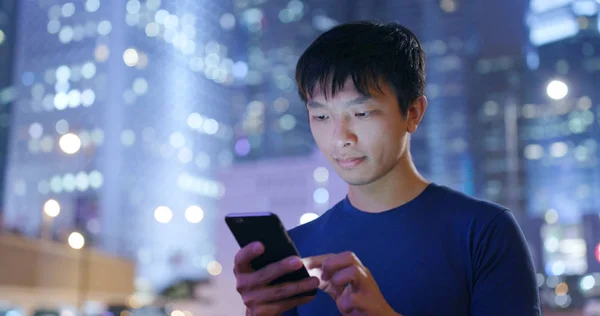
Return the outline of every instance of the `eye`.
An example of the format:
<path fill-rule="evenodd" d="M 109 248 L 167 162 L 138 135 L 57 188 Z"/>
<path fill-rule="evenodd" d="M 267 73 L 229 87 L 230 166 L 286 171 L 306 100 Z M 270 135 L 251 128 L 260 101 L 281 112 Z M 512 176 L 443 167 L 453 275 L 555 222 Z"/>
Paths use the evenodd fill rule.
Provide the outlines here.
<path fill-rule="evenodd" d="M 317 121 L 324 121 L 328 119 L 329 117 L 326 115 L 316 115 L 312 116 L 313 119 Z"/>
<path fill-rule="evenodd" d="M 356 117 L 365 118 L 369 117 L 372 113 L 372 111 L 368 111 L 366 112 L 361 112 L 355 113 L 355 115 Z"/>

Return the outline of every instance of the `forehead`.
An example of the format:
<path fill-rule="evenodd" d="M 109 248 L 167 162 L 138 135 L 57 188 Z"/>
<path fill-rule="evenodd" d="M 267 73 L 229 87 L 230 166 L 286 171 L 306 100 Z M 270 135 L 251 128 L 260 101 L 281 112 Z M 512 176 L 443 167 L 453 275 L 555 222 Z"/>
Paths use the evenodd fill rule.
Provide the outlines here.
<path fill-rule="evenodd" d="M 332 97 L 332 84 L 330 82 L 323 87 L 323 82 L 318 82 L 313 88 L 309 97 L 308 95 L 308 100 L 335 102 L 342 100 L 353 99 L 366 95 L 358 91 L 351 78 L 348 78 L 341 88 L 335 90 L 335 93 Z M 391 98 L 395 99 L 395 95 L 390 87 L 384 82 L 380 80 L 377 84 L 374 82 L 370 83 L 368 87 L 368 97 L 375 99 L 386 99 Z"/>

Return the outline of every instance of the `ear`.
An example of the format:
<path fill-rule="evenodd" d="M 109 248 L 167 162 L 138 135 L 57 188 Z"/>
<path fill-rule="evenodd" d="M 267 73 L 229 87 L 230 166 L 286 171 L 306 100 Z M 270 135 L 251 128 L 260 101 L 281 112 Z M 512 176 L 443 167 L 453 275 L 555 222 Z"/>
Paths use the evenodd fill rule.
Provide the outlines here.
<path fill-rule="evenodd" d="M 406 123 L 407 132 L 412 134 L 412 133 L 416 132 L 417 128 L 421 121 L 426 111 L 428 104 L 428 99 L 424 96 L 419 96 L 409 107 L 406 117 Z"/>

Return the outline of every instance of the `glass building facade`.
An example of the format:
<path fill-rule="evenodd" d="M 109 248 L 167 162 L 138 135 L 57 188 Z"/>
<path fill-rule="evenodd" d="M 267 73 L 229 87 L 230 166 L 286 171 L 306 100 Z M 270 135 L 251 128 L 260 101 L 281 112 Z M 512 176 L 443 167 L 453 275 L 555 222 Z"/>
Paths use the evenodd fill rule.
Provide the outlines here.
<path fill-rule="evenodd" d="M 526 99 L 519 116 L 520 136 L 524 166 L 527 170 L 526 185 L 527 202 L 526 209 L 540 235 L 540 255 L 544 258 L 540 271 L 549 276 L 541 293 L 544 300 L 550 305 L 562 307 L 570 305 L 571 295 L 567 300 L 554 294 L 555 280 L 568 279 L 568 275 L 583 275 L 600 271 L 598 242 L 600 238 L 600 224 L 598 215 L 600 207 L 600 170 L 598 166 L 599 112 L 600 59 L 596 56 L 600 46 L 598 15 L 600 4 L 595 1 L 566 1 L 532 1 L 527 19 L 530 30 L 531 47 L 527 56 L 527 62 L 530 69 Z M 585 296 L 593 288 L 581 283 L 581 291 Z M 597 278 L 588 274 L 587 279 Z"/>
<path fill-rule="evenodd" d="M 244 48 L 247 52 L 244 67 L 248 69 L 245 79 L 246 86 L 238 91 L 233 105 L 236 118 L 234 151 L 238 161 L 251 161 L 284 156 L 309 156 L 315 148 L 309 126 L 306 108 L 298 96 L 294 77 L 297 60 L 304 51 L 318 35 L 341 22 L 349 19 L 350 8 L 346 11 L 338 9 L 343 5 L 338 1 L 234 1 L 236 14 L 246 41 Z"/>
<path fill-rule="evenodd" d="M 231 150 L 233 127 L 230 118 L 232 91 L 237 83 L 238 57 L 244 53 L 239 42 L 231 3 L 218 1 L 131 0 L 127 1 L 88 0 L 84 1 L 20 1 L 19 28 L 14 79 L 19 96 L 12 120 L 10 150 L 5 198 L 5 225 L 31 236 L 48 232 L 48 238 L 63 240 L 73 231 L 80 231 L 86 238 L 87 245 L 137 261 L 137 274 L 144 283 L 159 289 L 178 279 L 206 277 L 220 268 L 213 260 L 214 250 L 213 236 L 214 222 L 222 218 L 215 205 L 226 189 L 213 175 L 217 168 L 230 165 L 234 159 Z M 60 214 L 54 220 L 44 213 L 44 206 L 51 198 L 60 204 Z"/>
<path fill-rule="evenodd" d="M 16 91 L 12 85 L 12 66 L 14 59 L 14 48 L 16 37 L 16 24 L 17 5 L 15 0 L 0 2 L 0 188 L 0 192 L 4 192 L 4 183 L 8 146 L 10 117 L 12 109 L 12 104 L 17 96 Z M 2 222 L 2 215 L 3 211 L 0 208 L 0 226 Z M 0 197 L 0 205 L 2 205 L 3 197 Z"/>

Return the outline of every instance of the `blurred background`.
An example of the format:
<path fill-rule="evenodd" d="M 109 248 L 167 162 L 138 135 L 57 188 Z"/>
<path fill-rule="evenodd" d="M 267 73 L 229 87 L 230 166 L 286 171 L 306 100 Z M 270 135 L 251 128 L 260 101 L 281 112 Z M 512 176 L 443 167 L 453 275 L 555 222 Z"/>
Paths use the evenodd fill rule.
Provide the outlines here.
<path fill-rule="evenodd" d="M 519 220 L 533 254 L 545 315 L 600 315 L 600 169 L 600 39 L 599 0 L 50 0 L 0 0 L 0 315 L 115 315 L 243 315 L 232 273 L 232 258 L 238 247 L 222 220 L 228 212 L 269 211 L 279 214 L 288 229 L 314 219 L 345 196 L 346 188 L 314 147 L 304 106 L 298 97 L 293 77 L 297 58 L 316 36 L 340 23 L 360 19 L 400 22 L 416 32 L 428 55 L 428 112 L 412 143 L 415 164 L 430 180 L 509 207 Z"/>

